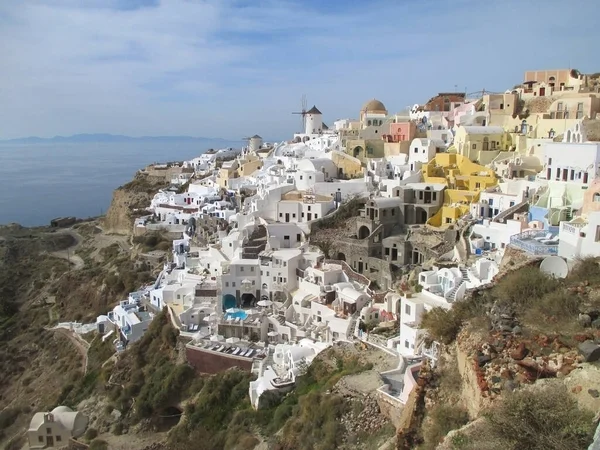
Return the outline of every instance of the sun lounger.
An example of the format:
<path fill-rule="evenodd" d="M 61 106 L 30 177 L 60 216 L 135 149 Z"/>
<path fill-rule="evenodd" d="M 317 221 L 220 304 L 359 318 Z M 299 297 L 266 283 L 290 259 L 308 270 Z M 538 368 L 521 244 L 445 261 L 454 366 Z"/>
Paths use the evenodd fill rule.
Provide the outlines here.
<path fill-rule="evenodd" d="M 554 238 L 552 239 L 545 240 L 539 241 L 543 244 L 548 245 L 557 245 L 559 244 L 559 240 L 558 238 Z"/>
<path fill-rule="evenodd" d="M 549 232 L 550 233 L 547 233 L 543 236 L 535 237 L 534 239 L 539 242 L 541 242 L 545 240 L 550 240 L 553 238 L 553 234 Z"/>
<path fill-rule="evenodd" d="M 236 355 L 240 352 L 241 348 L 236 348 L 233 352 L 233 353 L 231 354 Z"/>

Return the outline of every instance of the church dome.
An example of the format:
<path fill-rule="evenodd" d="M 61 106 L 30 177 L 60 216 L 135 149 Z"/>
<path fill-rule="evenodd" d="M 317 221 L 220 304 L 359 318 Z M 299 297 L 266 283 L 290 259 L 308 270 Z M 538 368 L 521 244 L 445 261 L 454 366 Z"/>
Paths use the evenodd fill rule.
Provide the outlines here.
<path fill-rule="evenodd" d="M 382 102 L 378 100 L 374 99 L 372 99 L 365 104 L 362 109 L 363 112 L 372 113 L 382 113 L 387 114 L 387 110 Z"/>

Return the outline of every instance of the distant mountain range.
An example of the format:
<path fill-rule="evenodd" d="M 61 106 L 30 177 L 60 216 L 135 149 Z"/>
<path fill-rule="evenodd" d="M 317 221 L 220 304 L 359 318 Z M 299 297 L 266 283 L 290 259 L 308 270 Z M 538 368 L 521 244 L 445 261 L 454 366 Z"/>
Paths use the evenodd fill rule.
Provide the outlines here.
<path fill-rule="evenodd" d="M 5 140 L 0 140 L 0 144 L 27 144 L 50 143 L 105 143 L 116 142 L 139 141 L 157 142 L 170 141 L 194 141 L 237 142 L 235 141 L 228 141 L 221 138 L 191 137 L 193 136 L 152 136 L 134 137 L 122 135 L 117 135 L 100 133 L 98 134 L 78 134 L 70 136 L 57 136 L 50 138 L 30 137 Z"/>

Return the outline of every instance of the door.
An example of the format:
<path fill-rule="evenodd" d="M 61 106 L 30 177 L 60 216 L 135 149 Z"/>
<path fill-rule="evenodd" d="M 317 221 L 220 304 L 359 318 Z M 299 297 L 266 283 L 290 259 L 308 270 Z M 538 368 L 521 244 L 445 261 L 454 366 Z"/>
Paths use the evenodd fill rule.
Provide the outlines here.
<path fill-rule="evenodd" d="M 312 213 L 307 213 L 307 220 L 310 221 L 312 220 Z"/>
<path fill-rule="evenodd" d="M 539 96 L 545 96 L 545 87 L 540 87 L 539 92 Z"/>
<path fill-rule="evenodd" d="M 289 213 L 286 213 L 285 216 L 285 222 L 289 222 Z"/>
<path fill-rule="evenodd" d="M 54 437 L 52 436 L 47 436 L 47 447 L 53 447 L 54 445 Z"/>

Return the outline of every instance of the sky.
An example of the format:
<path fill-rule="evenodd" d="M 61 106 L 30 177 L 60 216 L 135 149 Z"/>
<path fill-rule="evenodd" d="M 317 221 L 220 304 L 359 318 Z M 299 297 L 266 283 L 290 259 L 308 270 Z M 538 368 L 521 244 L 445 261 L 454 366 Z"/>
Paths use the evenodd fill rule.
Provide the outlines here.
<path fill-rule="evenodd" d="M 522 81 L 525 70 L 575 68 L 584 73 L 600 72 L 600 63 L 596 58 L 600 29 L 595 23 L 600 11 L 599 0 L 501 0 L 243 0 L 0 0 L 0 139 L 102 132 L 131 135 L 184 135 L 238 139 L 257 133 L 271 139 L 291 138 L 300 128 L 299 116 L 290 114 L 300 109 L 302 95 L 306 95 L 309 109 L 315 103 L 327 124 L 341 118 L 356 118 L 363 104 L 374 97 L 382 101 L 391 114 L 426 101 L 440 91 L 503 91 Z"/>

